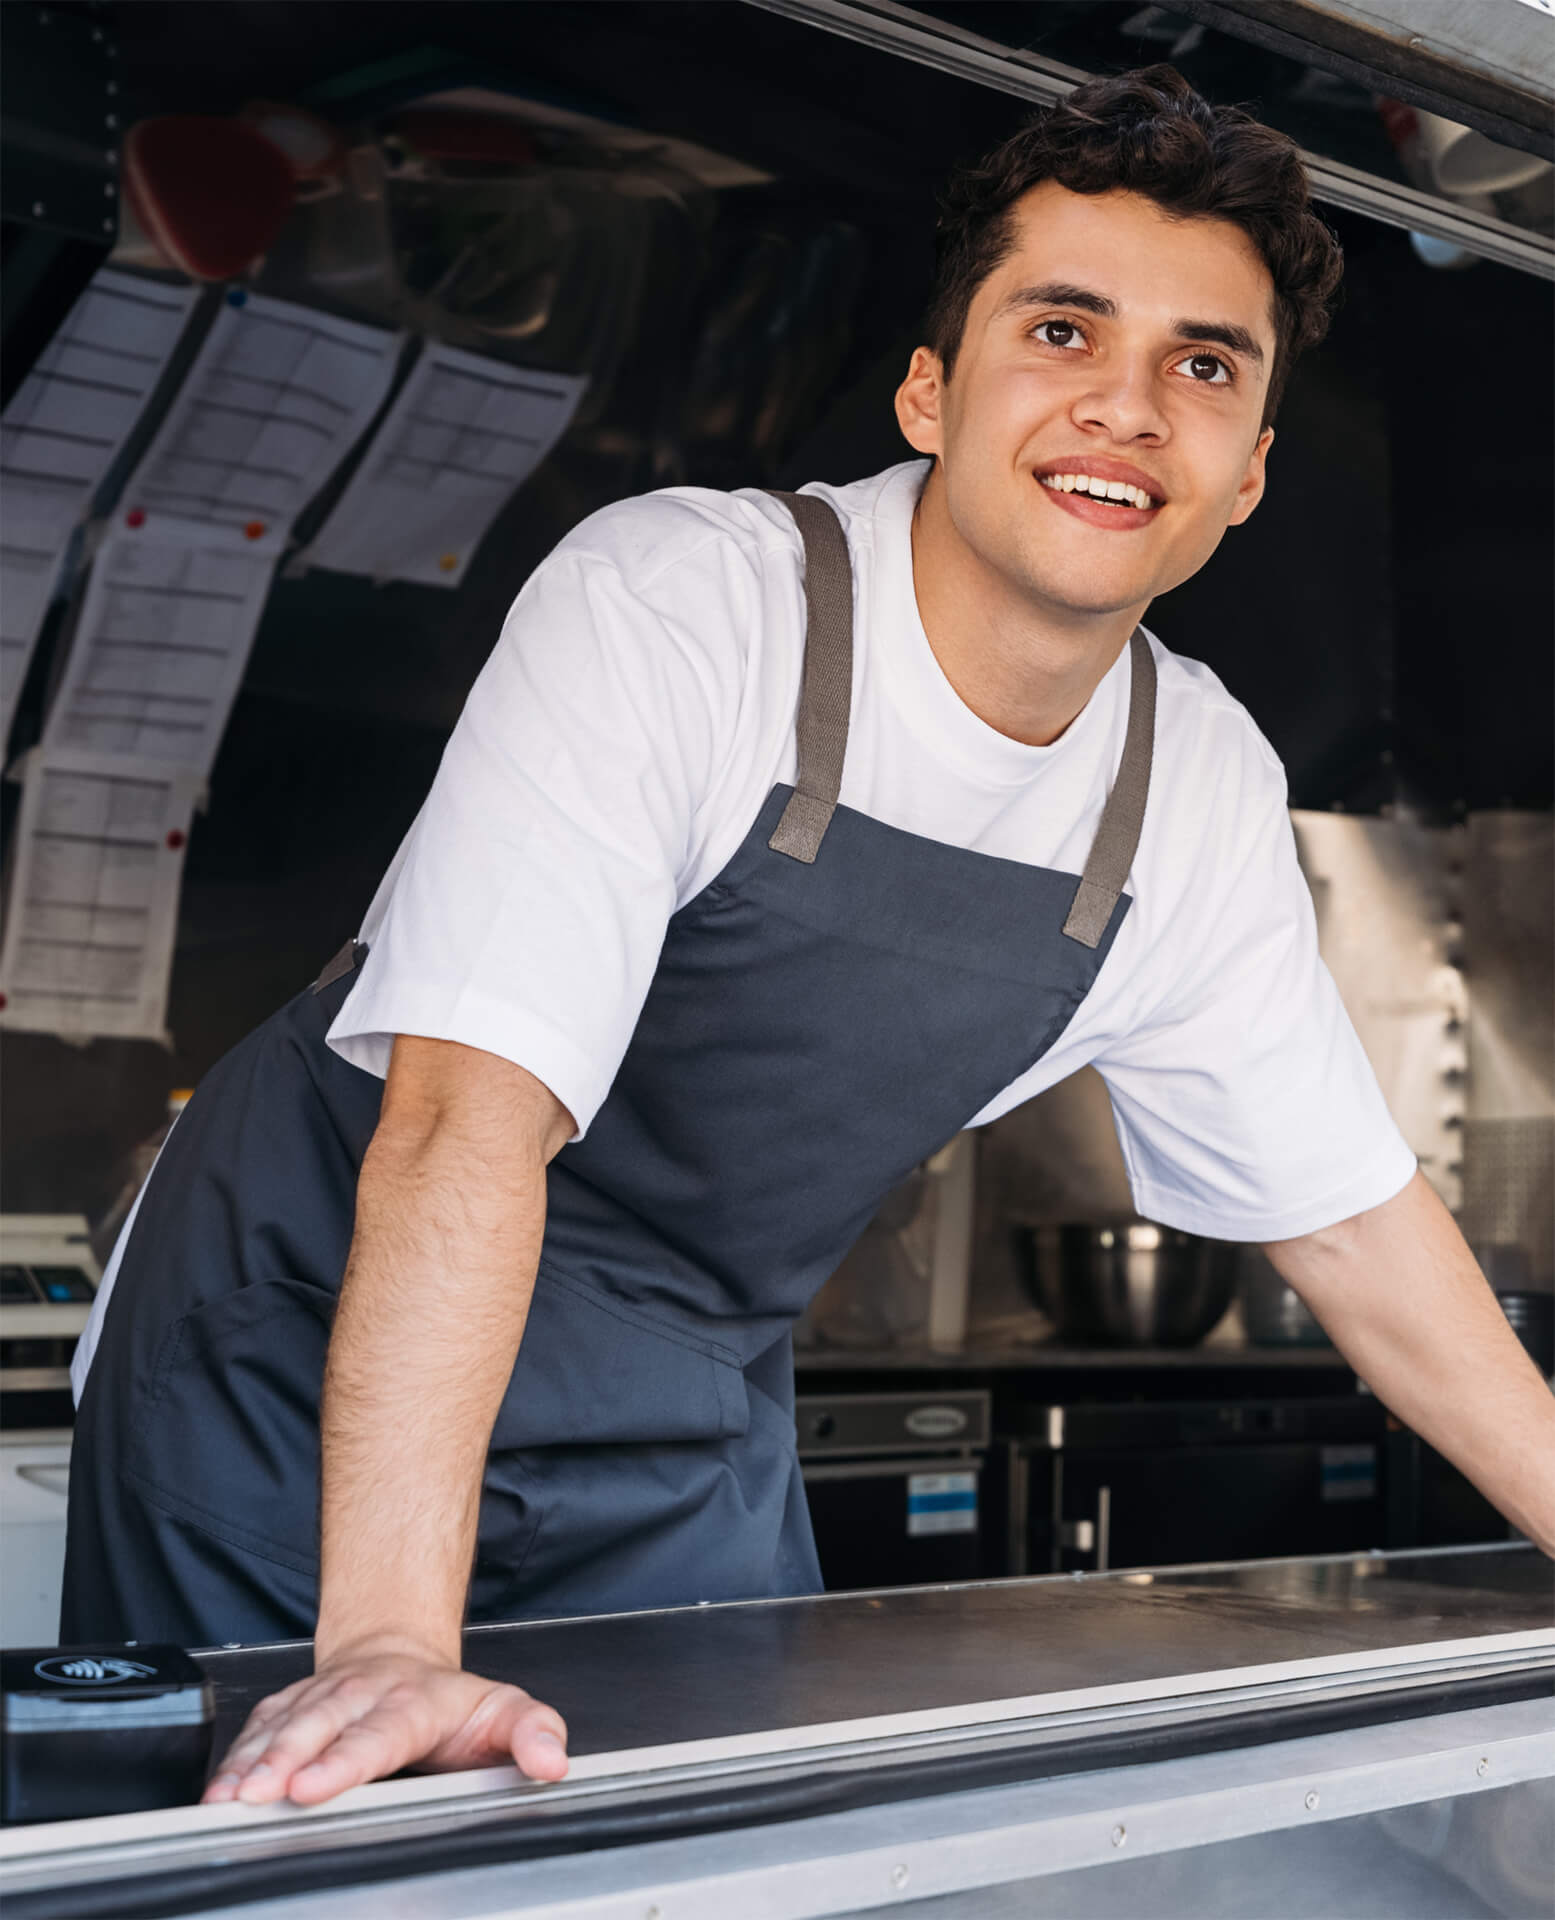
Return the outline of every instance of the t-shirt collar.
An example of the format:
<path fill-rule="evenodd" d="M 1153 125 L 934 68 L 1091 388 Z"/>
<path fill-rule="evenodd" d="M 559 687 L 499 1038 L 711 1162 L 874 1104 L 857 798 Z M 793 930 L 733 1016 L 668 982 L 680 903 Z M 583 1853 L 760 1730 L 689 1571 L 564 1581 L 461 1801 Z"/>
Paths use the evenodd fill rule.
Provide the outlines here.
<path fill-rule="evenodd" d="M 1112 710 L 1129 670 L 1129 650 L 1125 648 L 1080 714 L 1060 738 L 1047 746 L 1033 746 L 1013 739 L 987 724 L 962 701 L 940 666 L 924 630 L 913 585 L 911 538 L 912 514 L 933 463 L 913 460 L 890 471 L 878 497 L 875 512 L 875 590 L 880 600 L 874 638 L 887 691 L 907 725 L 941 761 L 955 766 L 961 776 L 986 786 L 1011 786 L 1030 780 L 1099 725 Z"/>

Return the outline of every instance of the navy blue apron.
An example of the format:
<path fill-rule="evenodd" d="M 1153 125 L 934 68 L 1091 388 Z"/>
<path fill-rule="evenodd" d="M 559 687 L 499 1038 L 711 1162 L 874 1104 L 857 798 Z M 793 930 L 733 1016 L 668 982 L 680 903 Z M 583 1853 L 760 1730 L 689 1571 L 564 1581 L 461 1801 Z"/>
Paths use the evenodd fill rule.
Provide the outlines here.
<path fill-rule="evenodd" d="M 1122 892 L 1148 793 L 1156 690 L 1148 642 L 1134 634 L 1128 743 L 1083 877 L 944 845 L 838 805 L 851 695 L 852 584 L 845 538 L 833 510 L 813 495 L 782 495 L 804 536 L 807 625 L 795 786 L 776 786 L 725 870 L 672 918 L 634 1037 L 594 1125 L 550 1165 L 547 1227 L 523 1343 L 490 1442 L 470 1600 L 473 1621 L 815 1592 L 821 1586 L 795 1450 L 790 1327 L 893 1187 L 1054 1045 L 1091 987 L 1129 904 Z M 219 1643 L 311 1635 L 316 1614 L 320 1388 L 333 1311 L 350 1241 L 358 1169 L 378 1118 L 382 1084 L 329 1049 L 324 1036 L 370 955 L 356 944 L 207 1074 L 172 1133 L 145 1193 L 107 1312 L 75 1426 L 62 1639 Z"/>

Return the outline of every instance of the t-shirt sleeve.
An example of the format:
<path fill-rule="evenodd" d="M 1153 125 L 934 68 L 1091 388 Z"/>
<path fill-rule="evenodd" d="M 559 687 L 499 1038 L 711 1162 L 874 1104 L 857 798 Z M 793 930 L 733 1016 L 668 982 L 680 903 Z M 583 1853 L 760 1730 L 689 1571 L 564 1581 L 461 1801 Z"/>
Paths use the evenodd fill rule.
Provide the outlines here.
<path fill-rule="evenodd" d="M 1152 1012 L 1094 1062 L 1107 1084 L 1135 1203 L 1141 1213 L 1166 1225 L 1232 1241 L 1263 1241 L 1297 1237 L 1381 1204 L 1403 1188 L 1418 1164 L 1387 1109 L 1381 1089 L 1319 952 L 1314 907 L 1298 864 L 1282 774 L 1274 761 L 1242 815 L 1229 860 L 1202 865 L 1186 965 Z"/>
<path fill-rule="evenodd" d="M 536 571 L 519 595 L 450 739 L 428 797 L 380 888 L 361 931 L 369 956 L 327 1039 L 346 1060 L 383 1077 L 396 1034 L 453 1040 L 509 1059 L 539 1078 L 569 1110 L 581 1136 L 604 1100 L 635 1027 L 658 959 L 717 747 L 719 674 L 688 632 L 610 558 L 565 544 Z"/>

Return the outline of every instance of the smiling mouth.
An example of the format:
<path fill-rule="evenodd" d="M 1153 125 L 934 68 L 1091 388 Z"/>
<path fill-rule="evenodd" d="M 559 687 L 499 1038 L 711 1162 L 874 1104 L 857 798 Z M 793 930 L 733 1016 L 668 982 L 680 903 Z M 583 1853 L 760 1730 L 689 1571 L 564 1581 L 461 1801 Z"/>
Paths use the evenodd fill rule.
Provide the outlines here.
<path fill-rule="evenodd" d="M 1147 513 L 1158 509 L 1164 503 L 1141 488 L 1122 481 L 1108 481 L 1082 473 L 1058 473 L 1039 476 L 1039 483 L 1051 492 L 1067 495 L 1075 495 L 1106 508 L 1114 508 L 1126 513 Z"/>

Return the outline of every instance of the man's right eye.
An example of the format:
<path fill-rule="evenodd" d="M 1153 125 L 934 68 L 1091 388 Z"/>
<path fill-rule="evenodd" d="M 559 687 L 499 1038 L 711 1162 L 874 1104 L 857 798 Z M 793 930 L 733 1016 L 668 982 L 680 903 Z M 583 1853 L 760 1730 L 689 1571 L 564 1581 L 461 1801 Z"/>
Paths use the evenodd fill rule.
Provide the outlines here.
<path fill-rule="evenodd" d="M 1059 319 L 1054 319 L 1039 323 L 1032 331 L 1047 345 L 1063 348 L 1084 344 L 1083 336 L 1075 322 Z"/>

